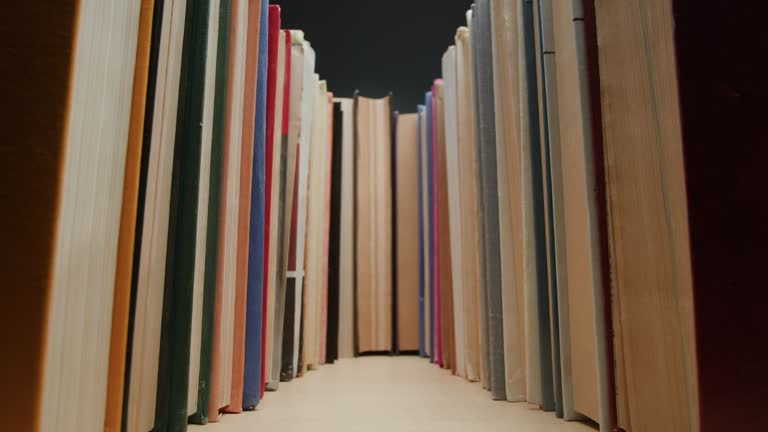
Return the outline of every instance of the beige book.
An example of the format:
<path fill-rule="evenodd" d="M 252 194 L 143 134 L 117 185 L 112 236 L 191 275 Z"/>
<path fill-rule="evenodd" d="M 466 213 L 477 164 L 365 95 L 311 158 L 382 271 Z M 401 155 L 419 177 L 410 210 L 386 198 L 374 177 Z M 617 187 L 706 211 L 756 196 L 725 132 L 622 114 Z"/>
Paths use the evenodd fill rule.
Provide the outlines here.
<path fill-rule="evenodd" d="M 60 30 L 56 46 L 63 52 L 49 50 L 49 38 L 13 39 L 2 49 L 6 53 L 5 68 L 34 68 L 26 63 L 16 64 L 15 52 L 39 49 L 35 59 L 58 70 L 63 61 L 69 63 L 69 75 L 58 74 L 58 85 L 68 88 L 65 102 L 55 108 L 57 116 L 34 125 L 42 131 L 24 130 L 26 135 L 17 142 L 3 141 L 4 158 L 14 157 L 19 147 L 30 148 L 29 158 L 44 166 L 47 158 L 58 159 L 55 209 L 47 215 L 47 222 L 55 224 L 54 238 L 48 239 L 53 255 L 34 264 L 41 267 L 52 265 L 45 279 L 35 272 L 39 280 L 20 286 L 3 285 L 10 290 L 23 290 L 41 283 L 48 284 L 42 322 L 29 324 L 26 317 L 12 325 L 42 327 L 31 343 L 42 343 L 34 349 L 45 353 L 33 374 L 42 374 L 42 378 L 14 390 L 24 401 L 29 394 L 41 393 L 32 407 L 33 413 L 17 412 L 10 415 L 31 416 L 32 428 L 19 430 L 71 430 L 96 431 L 104 428 L 109 366 L 111 328 L 121 215 L 141 2 L 124 2 L 106 7 L 94 0 L 78 2 L 75 10 L 57 8 L 64 16 L 50 17 Z M 6 5 L 2 25 L 4 38 L 18 36 L 13 20 L 35 17 L 27 24 L 47 33 L 47 11 L 35 10 L 27 6 L 15 6 L 22 16 L 14 16 L 14 6 Z M 47 174 L 32 170 L 11 178 L 17 182 L 26 182 L 26 178 Z M 20 295 L 18 307 L 25 308 L 39 299 L 25 299 Z M 26 196 L 32 200 L 51 191 L 41 189 Z M 29 79 L 20 77 L 9 86 L 22 85 Z M 51 142 L 61 143 L 59 149 L 46 151 Z M 31 139 L 49 133 L 46 141 Z M 31 108 L 25 115 L 38 114 L 37 108 Z M 12 128 L 21 126 L 11 120 L 7 127 Z M 7 374 L 18 374 L 20 370 L 6 370 Z M 6 244 L 8 250 L 23 246 Z M 11 99 L 10 111 L 18 107 Z M 53 101 L 38 99 L 40 105 Z M 52 95 L 60 90 L 50 89 Z M 60 135 L 54 135 L 61 126 Z"/>
<path fill-rule="evenodd" d="M 538 329 L 532 329 L 526 325 L 525 254 L 524 242 L 525 232 L 523 200 L 523 169 L 520 108 L 521 100 L 520 91 L 521 45 L 518 41 L 522 36 L 518 20 L 520 1 L 492 1 L 493 50 L 496 124 L 498 193 L 499 197 L 499 219 L 506 222 L 500 224 L 500 246 L 502 277 L 502 289 L 506 391 L 507 401 L 527 401 L 529 378 L 526 355 L 538 346 L 531 339 L 539 337 Z"/>
<path fill-rule="evenodd" d="M 462 275 L 463 279 L 466 352 L 465 362 L 468 381 L 480 381 L 482 374 L 481 365 L 480 292 L 480 267 L 478 251 L 478 206 L 475 144 L 474 93 L 472 77 L 471 50 L 469 29 L 461 26 L 456 34 L 457 73 L 456 77 L 457 89 L 457 104 L 459 159 L 459 170 L 464 180 L 460 184 L 463 258 Z"/>
<path fill-rule="evenodd" d="M 282 221 L 278 220 L 280 201 L 280 183 L 282 148 L 283 114 L 286 56 L 291 54 L 286 51 L 285 32 L 280 31 L 278 45 L 278 56 L 275 100 L 274 127 L 273 142 L 268 144 L 273 147 L 272 158 L 271 205 L 266 211 L 270 213 L 270 231 L 266 233 L 269 240 L 269 255 L 266 269 L 267 275 L 267 287 L 265 287 L 267 306 L 265 352 L 266 350 L 264 370 L 266 375 L 265 382 L 270 383 L 279 379 L 279 373 L 277 377 L 273 376 L 273 350 L 280 347 L 282 343 L 274 341 L 277 306 L 276 297 L 277 289 L 276 285 L 277 279 L 278 231 Z"/>
<path fill-rule="evenodd" d="M 670 2 L 661 0 L 617 2 L 598 0 L 595 5 L 600 74 L 607 204 L 610 253 L 618 418 L 619 425 L 628 431 L 699 431 L 699 393 L 694 324 L 692 275 L 678 85 L 673 35 L 675 22 Z"/>
<path fill-rule="evenodd" d="M 186 5 L 186 0 L 175 0 L 164 3 L 156 80 L 156 91 L 147 178 L 147 187 L 143 220 L 142 237 L 135 308 L 129 396 L 127 410 L 126 430 L 132 432 L 146 432 L 154 427 L 161 325 L 165 282 L 165 272 L 173 158 L 176 133 L 176 121 Z"/>
<path fill-rule="evenodd" d="M 294 335 L 293 370 L 295 374 L 299 374 L 299 349 L 305 304 L 304 285 L 306 271 L 305 256 L 307 234 L 308 184 L 311 150 L 311 136 L 313 124 L 314 102 L 317 84 L 314 72 L 315 64 L 315 54 L 309 43 L 305 40 L 303 44 L 304 61 L 302 65 L 303 69 L 301 105 L 301 127 L 299 139 L 299 166 L 297 202 L 296 253 L 296 269 L 293 275 L 296 279 L 295 314 Z"/>
<path fill-rule="evenodd" d="M 450 262 L 453 308 L 453 330 L 455 345 L 456 373 L 461 377 L 466 377 L 466 356 L 463 272 L 463 247 L 461 241 L 461 201 L 460 190 L 462 177 L 459 168 L 459 148 L 457 104 L 456 61 L 456 47 L 451 45 L 444 55 L 442 61 L 442 67 L 444 83 L 445 131 L 446 143 L 445 147 L 448 201 L 448 220 L 443 222 L 449 225 L 450 238 L 442 241 L 450 241 Z"/>
<path fill-rule="evenodd" d="M 327 165 L 326 160 L 329 146 L 328 119 L 328 108 L 327 83 L 318 79 L 315 82 L 314 109 L 312 123 L 312 134 L 309 172 L 306 251 L 306 269 L 304 285 L 305 306 L 304 315 L 304 325 L 303 368 L 308 369 L 316 369 L 320 363 L 319 355 L 321 294 L 324 283 L 322 264 L 324 260 L 322 249 L 323 245 L 323 228 L 325 224 L 326 176 Z"/>
<path fill-rule="evenodd" d="M 392 347 L 392 208 L 391 171 L 391 98 L 373 99 L 358 96 L 356 118 L 357 135 L 356 139 L 357 189 L 356 203 L 357 209 L 357 248 L 356 252 L 357 266 L 356 282 L 357 288 L 357 308 L 358 348 L 360 353 L 390 351 Z"/>
<path fill-rule="evenodd" d="M 396 195 L 397 281 L 397 314 L 398 350 L 403 351 L 414 351 L 419 349 L 419 265 L 418 210 L 419 206 L 418 189 L 414 187 L 418 180 L 418 114 L 400 114 L 397 119 L 396 138 Z"/>
<path fill-rule="evenodd" d="M 355 199 L 354 190 L 355 186 L 354 151 L 354 100 L 347 98 L 337 98 L 334 100 L 341 103 L 342 121 L 342 154 L 337 156 L 342 158 L 341 189 L 341 206 L 339 274 L 339 319 L 338 352 L 339 358 L 354 358 L 354 228 L 355 224 L 354 211 Z"/>
<path fill-rule="evenodd" d="M 561 162 L 564 226 L 567 275 L 567 296 L 560 301 L 568 301 L 569 317 L 569 336 L 572 347 L 579 347 L 570 351 L 574 410 L 600 423 L 602 430 L 610 430 L 611 426 L 608 421 L 607 368 L 606 364 L 603 298 L 597 218 L 597 204 L 595 200 L 595 177 L 592 150 L 592 137 L 587 76 L 583 14 L 568 2 L 552 2 L 552 11 L 559 115 L 559 147 Z"/>

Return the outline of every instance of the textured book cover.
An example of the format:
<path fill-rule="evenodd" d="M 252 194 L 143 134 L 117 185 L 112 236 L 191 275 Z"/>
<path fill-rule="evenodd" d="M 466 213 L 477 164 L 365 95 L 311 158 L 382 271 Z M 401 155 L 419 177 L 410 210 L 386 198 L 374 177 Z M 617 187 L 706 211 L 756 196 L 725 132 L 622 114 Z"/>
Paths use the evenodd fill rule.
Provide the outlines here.
<path fill-rule="evenodd" d="M 453 353 L 456 374 L 461 377 L 466 377 L 466 363 L 464 311 L 463 258 L 463 246 L 461 242 L 462 224 L 461 226 L 460 195 L 461 174 L 459 170 L 458 147 L 458 120 L 456 100 L 456 46 L 451 46 L 443 56 L 442 65 L 444 84 L 445 152 L 447 186 L 446 184 L 448 218 L 444 222 L 449 227 L 450 261 L 450 270 L 452 289 L 452 308 L 453 324 L 452 328 L 454 345 Z"/>
<path fill-rule="evenodd" d="M 327 329 L 325 359 L 325 363 L 333 363 L 339 358 L 339 319 L 341 246 L 340 242 L 341 226 L 341 193 L 343 121 L 341 103 L 331 101 L 333 109 L 332 117 L 331 166 L 329 179 L 330 183 L 330 198 L 329 205 L 330 215 L 328 241 L 328 273 L 327 282 L 328 286 L 327 309 Z"/>
<path fill-rule="evenodd" d="M 426 156 L 424 150 L 426 138 L 425 129 L 426 125 L 424 105 L 417 105 L 418 127 L 418 193 L 419 205 L 418 209 L 419 249 L 419 353 L 423 358 L 428 356 L 429 335 L 426 329 L 429 316 L 427 312 L 427 302 L 425 296 L 425 289 L 428 285 L 428 275 L 426 265 L 427 255 L 425 235 L 427 224 L 425 222 L 425 198 L 426 194 L 425 187 Z"/>
<path fill-rule="evenodd" d="M 523 401 L 527 400 L 525 298 L 524 282 L 525 256 L 523 252 L 524 227 L 522 185 L 520 173 L 522 169 L 520 137 L 520 84 L 519 73 L 520 63 L 519 48 L 522 44 L 517 40 L 519 2 L 496 2 L 492 4 L 493 73 L 496 137 L 496 151 L 499 219 L 508 223 L 499 223 L 499 245 L 501 268 L 501 296 L 503 312 L 504 352 L 506 399 L 510 401 Z M 531 337 L 539 338 L 536 333 Z"/>
<path fill-rule="evenodd" d="M 206 82 L 206 86 L 213 84 L 213 116 L 212 120 L 209 186 L 209 194 L 205 235 L 206 248 L 203 279 L 203 294 L 201 318 L 199 376 L 195 389 L 198 393 L 195 413 L 191 412 L 190 422 L 204 424 L 209 420 L 209 404 L 211 397 L 211 388 L 214 351 L 214 329 L 220 326 L 216 324 L 217 302 L 220 302 L 217 279 L 219 275 L 221 210 L 225 183 L 224 131 L 226 120 L 226 107 L 229 60 L 229 34 L 231 7 L 231 0 L 219 0 L 218 7 L 215 58 L 208 57 L 209 65 L 215 68 L 213 83 Z M 218 418 L 218 409 L 213 415 Z M 216 1 L 210 6 L 215 7 Z"/>
<path fill-rule="evenodd" d="M 478 232 L 477 169 L 475 148 L 474 111 L 474 92 L 471 57 L 470 36 L 468 28 L 460 26 L 455 35 L 456 49 L 457 116 L 459 143 L 459 169 L 462 176 L 460 185 L 462 229 L 463 261 L 462 275 L 465 292 L 466 351 L 465 363 L 468 381 L 480 381 L 482 370 L 481 351 L 480 293 L 481 275 L 479 271 Z"/>
<path fill-rule="evenodd" d="M 177 121 L 173 171 L 165 285 L 156 407 L 154 431 L 187 430 L 190 344 L 196 239 L 205 79 L 209 1 L 194 2 L 187 8 L 179 89 Z"/>
<path fill-rule="evenodd" d="M 168 1 L 162 4 L 163 12 L 158 14 L 163 22 L 155 22 L 158 32 L 156 72 L 152 81 L 154 88 L 154 104 L 151 121 L 146 122 L 145 140 L 150 140 L 146 175 L 145 206 L 141 215 L 142 223 L 141 242 L 136 245 L 139 249 L 133 316 L 133 335 L 131 345 L 131 369 L 129 379 L 128 399 L 124 417 L 125 428 L 129 431 L 148 430 L 154 426 L 158 391 L 158 368 L 163 310 L 164 285 L 166 281 L 166 255 L 168 240 L 169 213 L 179 91 L 180 69 L 184 37 L 186 1 Z"/>
<path fill-rule="evenodd" d="M 265 163 L 265 206 L 264 235 L 264 253 L 262 327 L 262 333 L 261 396 L 263 396 L 267 379 L 267 348 L 269 299 L 271 294 L 274 298 L 274 293 L 269 291 L 269 262 L 271 250 L 270 243 L 270 237 L 272 217 L 272 206 L 274 141 L 276 132 L 275 127 L 278 72 L 278 61 L 280 34 L 280 6 L 270 5 L 269 10 L 269 44 L 268 53 L 269 57 L 267 71 L 268 76 L 267 89 Z"/>
<path fill-rule="evenodd" d="M 425 105 L 426 109 L 425 118 L 426 122 L 425 127 L 425 148 L 426 170 L 425 174 L 426 180 L 426 201 L 425 210 L 428 251 L 426 264 L 429 277 L 428 286 L 425 288 L 428 292 L 429 351 L 430 361 L 436 363 L 436 344 L 437 340 L 436 333 L 435 292 L 436 279 L 435 272 L 435 249 L 434 244 L 435 240 L 434 225 L 434 188 L 433 131 L 433 115 L 434 111 L 432 102 L 433 96 L 432 91 L 426 93 L 425 98 Z"/>
<path fill-rule="evenodd" d="M 298 209 L 299 151 L 299 140 L 302 123 L 302 102 L 305 66 L 304 57 L 303 32 L 296 30 L 291 30 L 291 61 L 290 120 L 288 135 L 288 155 L 286 163 L 286 196 L 285 227 L 284 238 L 285 244 L 284 254 L 286 262 L 284 275 L 282 280 L 285 285 L 285 300 L 282 330 L 280 372 L 280 381 L 290 381 L 294 375 L 293 365 L 295 336 L 294 332 L 296 309 L 296 246 Z"/>
<path fill-rule="evenodd" d="M 355 356 L 354 347 L 355 321 L 354 316 L 354 240 L 355 218 L 354 211 L 355 201 L 354 126 L 354 100 L 346 98 L 335 98 L 341 105 L 341 111 L 337 114 L 342 117 L 341 124 L 341 153 L 336 153 L 341 159 L 341 172 L 339 180 L 341 184 L 339 250 L 339 317 L 338 350 L 339 358 L 351 358 Z"/>
<path fill-rule="evenodd" d="M 245 354 L 243 400 L 243 410 L 254 410 L 261 399 L 263 298 L 264 249 L 265 185 L 265 156 L 267 121 L 267 103 L 269 24 L 269 2 L 261 1 L 259 7 L 259 38 L 255 103 L 254 142 L 251 195 L 251 209 L 249 233 L 248 282 L 245 340 Z"/>
<path fill-rule="evenodd" d="M 243 408 L 243 400 L 245 357 L 245 344 L 248 280 L 248 269 L 250 238 L 251 203 L 253 179 L 255 111 L 256 97 L 258 51 L 260 24 L 260 1 L 248 0 L 245 13 L 245 46 L 243 108 L 242 118 L 240 168 L 239 200 L 237 228 L 237 250 L 235 276 L 234 326 L 233 335 L 232 372 L 230 402 L 224 411 L 232 413 L 240 413 Z M 242 66 L 239 70 L 244 71 Z"/>
<path fill-rule="evenodd" d="M 199 421 L 198 405 L 200 376 L 200 368 L 202 357 L 204 302 L 205 290 L 204 282 L 206 257 L 210 250 L 214 249 L 207 244 L 207 226 L 209 214 L 211 164 L 213 153 L 213 127 L 216 75 L 215 77 L 218 37 L 218 24 L 220 9 L 220 0 L 211 0 L 208 17 L 209 34 L 206 43 L 206 63 L 202 134 L 200 178 L 198 200 L 197 230 L 195 258 L 194 281 L 190 353 L 189 386 L 187 408 L 191 421 Z"/>
<path fill-rule="evenodd" d="M 289 147 L 289 133 L 291 126 L 292 52 L 292 42 L 293 38 L 290 30 L 282 30 L 281 50 L 284 50 L 282 102 L 280 123 L 281 127 L 279 155 L 275 157 L 275 161 L 279 163 L 279 170 L 277 174 L 277 196 L 276 200 L 277 210 L 276 219 L 277 229 L 275 233 L 275 260 L 274 277 L 275 299 L 271 362 L 271 369 L 267 386 L 269 390 L 277 390 L 280 380 L 280 372 L 282 364 L 282 353 L 283 331 L 285 311 L 287 260 L 289 234 L 291 195 L 286 193 L 291 185 L 289 181 L 289 173 L 292 160 L 295 156 L 292 142 Z"/>
<path fill-rule="evenodd" d="M 108 379 L 104 426 L 105 431 L 119 431 L 122 421 L 124 394 L 126 387 L 126 366 L 131 298 L 132 294 L 135 242 L 137 230 L 137 219 L 140 195 L 140 185 L 145 117 L 146 118 L 147 92 L 150 70 L 149 66 L 152 38 L 154 7 L 154 0 L 143 0 L 141 4 L 131 107 L 130 120 L 126 153 L 122 206 L 112 315 Z"/>

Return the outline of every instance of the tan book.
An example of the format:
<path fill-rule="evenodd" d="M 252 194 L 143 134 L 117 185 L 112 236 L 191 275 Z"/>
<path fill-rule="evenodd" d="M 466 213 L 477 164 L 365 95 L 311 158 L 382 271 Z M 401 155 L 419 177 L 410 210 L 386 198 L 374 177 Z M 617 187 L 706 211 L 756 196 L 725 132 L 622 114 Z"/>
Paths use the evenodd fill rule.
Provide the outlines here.
<path fill-rule="evenodd" d="M 316 369 L 320 364 L 320 327 L 321 295 L 324 284 L 323 275 L 323 253 L 325 217 L 327 156 L 329 147 L 327 83 L 316 76 L 315 82 L 314 109 L 312 119 L 312 137 L 310 145 L 309 165 L 306 253 L 306 269 L 304 287 L 305 308 L 304 313 L 304 322 L 303 369 Z"/>
<path fill-rule="evenodd" d="M 603 312 L 604 288 L 601 283 L 600 251 L 595 190 L 595 178 L 592 149 L 592 136 L 587 75 L 583 13 L 568 2 L 551 2 L 556 68 L 556 87 L 558 100 L 560 177 L 562 182 L 566 279 L 566 291 L 560 301 L 567 304 L 569 316 L 568 324 L 570 345 L 579 349 L 571 349 L 570 354 L 574 410 L 600 423 L 602 430 L 610 430 L 611 426 L 608 420 L 607 367 L 605 363 L 605 334 Z"/>
<path fill-rule="evenodd" d="M 479 381 L 482 375 L 480 313 L 480 266 L 478 250 L 477 171 L 475 148 L 474 91 L 472 76 L 471 49 L 469 28 L 462 27 L 457 30 L 456 41 L 457 71 L 456 75 L 457 89 L 457 108 L 459 152 L 459 169 L 463 180 L 460 185 L 462 229 L 463 262 L 462 275 L 463 279 L 466 346 L 466 363 L 467 379 L 471 381 Z"/>
<path fill-rule="evenodd" d="M 668 1 L 653 0 L 646 2 L 632 1 L 622 5 L 608 1 L 596 1 L 595 6 L 600 76 L 608 229 L 610 236 L 611 289 L 616 378 L 618 425 L 628 431 L 696 431 L 708 425 L 699 423 L 699 375 L 696 360 L 697 341 L 694 329 L 694 304 L 688 202 L 686 186 L 681 106 L 678 87 L 685 84 L 678 80 L 680 52 L 675 51 L 676 18 Z M 729 416 L 728 421 L 740 422 L 735 416 Z M 686 147 L 695 147 L 689 140 Z"/>
<path fill-rule="evenodd" d="M 445 222 L 449 224 L 451 253 L 450 259 L 451 275 L 454 325 L 453 326 L 456 366 L 456 375 L 466 378 L 466 341 L 464 303 L 463 266 L 463 255 L 461 215 L 461 197 L 460 192 L 462 177 L 459 168 L 459 144 L 456 69 L 456 46 L 451 46 L 443 56 L 442 63 L 445 97 L 445 103 L 446 169 L 449 218 Z"/>
<path fill-rule="evenodd" d="M 357 343 L 359 352 L 389 352 L 392 348 L 392 208 L 391 171 L 391 98 L 373 99 L 358 96 L 356 100 L 357 105 L 356 116 L 357 213 L 356 256 L 357 263 L 356 284 L 357 290 L 356 301 L 358 338 Z"/>
<path fill-rule="evenodd" d="M 531 346 L 530 338 L 538 337 L 538 333 L 526 334 L 525 288 L 524 271 L 525 266 L 523 240 L 524 236 L 522 166 L 520 103 L 520 67 L 519 16 L 519 2 L 515 1 L 492 2 L 493 45 L 495 101 L 497 168 L 499 204 L 499 219 L 508 222 L 499 224 L 504 332 L 504 350 L 506 389 L 506 396 L 509 401 L 527 401 L 527 389 L 528 375 L 526 371 L 527 350 L 536 348 Z"/>
<path fill-rule="evenodd" d="M 355 281 L 354 266 L 354 234 L 355 220 L 354 215 L 355 197 L 354 190 L 355 186 L 354 145 L 354 100 L 347 98 L 336 98 L 335 100 L 341 103 L 342 119 L 342 153 L 336 157 L 342 157 L 341 190 L 341 220 L 339 270 L 339 325 L 338 342 L 339 358 L 354 358 L 354 285 Z"/>
<path fill-rule="evenodd" d="M 397 262 L 397 330 L 398 350 L 403 351 L 416 351 L 419 347 L 419 325 L 418 321 L 419 311 L 419 280 L 418 197 L 418 189 L 412 186 L 418 182 L 418 114 L 401 114 L 397 117 L 396 140 L 395 150 L 396 154 L 396 228 L 397 248 L 396 252 Z"/>

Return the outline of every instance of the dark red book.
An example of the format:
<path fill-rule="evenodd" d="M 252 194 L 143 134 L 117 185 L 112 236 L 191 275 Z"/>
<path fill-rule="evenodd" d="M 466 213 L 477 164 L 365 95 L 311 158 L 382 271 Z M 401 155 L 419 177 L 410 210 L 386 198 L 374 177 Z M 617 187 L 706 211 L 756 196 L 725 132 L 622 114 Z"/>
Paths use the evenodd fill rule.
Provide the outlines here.
<path fill-rule="evenodd" d="M 274 124 L 275 120 L 275 106 L 277 86 L 278 47 L 280 27 L 280 7 L 276 5 L 269 5 L 269 28 L 268 67 L 266 129 L 265 162 L 265 207 L 264 230 L 265 234 L 264 249 L 264 278 L 263 282 L 264 296 L 262 315 L 262 360 L 261 383 L 261 392 L 262 398 L 265 388 L 266 367 L 267 311 L 268 285 L 268 270 L 270 249 L 269 244 L 269 235 L 271 224 L 270 210 L 272 196 L 271 192 L 272 182 L 272 172 L 273 146 L 275 130 Z"/>

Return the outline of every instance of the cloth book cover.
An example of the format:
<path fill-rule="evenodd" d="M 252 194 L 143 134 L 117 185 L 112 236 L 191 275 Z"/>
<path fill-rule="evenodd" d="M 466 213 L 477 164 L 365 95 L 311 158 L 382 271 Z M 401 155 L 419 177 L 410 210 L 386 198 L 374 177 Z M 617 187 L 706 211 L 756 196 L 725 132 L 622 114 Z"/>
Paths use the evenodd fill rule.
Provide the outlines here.
<path fill-rule="evenodd" d="M 264 253 L 265 178 L 265 154 L 267 123 L 266 115 L 267 103 L 269 23 L 269 3 L 262 0 L 259 5 L 259 32 L 255 103 L 254 143 L 249 236 L 247 309 L 246 314 L 244 384 L 242 405 L 244 410 L 254 410 L 261 400 L 262 352 L 263 330 L 262 332 Z"/>
<path fill-rule="evenodd" d="M 425 220 L 424 201 L 425 203 L 425 183 L 424 179 L 425 171 L 425 156 L 423 151 L 425 143 L 425 105 L 417 105 L 418 126 L 418 194 L 419 206 L 418 205 L 419 254 L 419 353 L 421 357 L 427 357 L 428 334 L 425 330 L 425 323 L 428 319 L 426 312 L 425 288 L 428 284 L 425 262 L 426 261 Z"/>
<path fill-rule="evenodd" d="M 325 363 L 333 363 L 339 358 L 339 313 L 341 245 L 340 241 L 341 227 L 341 193 L 343 120 L 340 102 L 332 102 L 333 111 L 332 118 L 332 139 L 330 181 L 331 188 L 330 199 L 330 219 L 328 249 L 328 270 L 327 331 L 325 357 Z"/>
<path fill-rule="evenodd" d="M 433 94 L 431 91 L 426 93 L 425 99 L 426 113 L 426 137 L 425 144 L 427 189 L 426 202 L 426 223 L 428 250 L 428 260 L 427 264 L 429 277 L 428 292 L 429 320 L 429 353 L 431 362 L 436 363 L 437 361 L 436 346 L 439 338 L 436 337 L 437 327 L 436 323 L 437 319 L 435 308 L 436 300 L 436 283 L 435 264 L 436 262 L 435 251 L 434 215 L 435 211 L 433 203 L 435 198 L 434 160 L 433 137 L 434 133 L 433 120 L 434 115 Z"/>
<path fill-rule="evenodd" d="M 355 203 L 354 196 L 355 181 L 354 116 L 354 100 L 350 98 L 335 98 L 341 105 L 341 110 L 338 114 L 341 118 L 341 148 L 340 153 L 336 153 L 340 159 L 341 169 L 339 182 L 341 181 L 339 251 L 339 317 L 338 350 L 339 358 L 351 358 L 355 356 L 354 345 L 355 324 L 354 313 L 354 282 L 355 278 L 354 267 L 354 236 L 355 218 L 354 209 Z"/>
<path fill-rule="evenodd" d="M 285 272 L 281 279 L 285 286 L 284 317 L 282 327 L 280 370 L 280 381 L 290 381 L 293 377 L 293 354 L 296 294 L 296 281 L 294 277 L 290 277 L 289 273 L 294 272 L 296 268 L 296 241 L 298 189 L 299 143 L 299 137 L 301 129 L 302 93 L 304 82 L 303 76 L 305 68 L 304 61 L 303 32 L 296 30 L 291 30 L 291 75 L 289 128 L 287 137 L 288 155 L 286 162 L 286 188 L 285 192 L 286 200 L 284 239 Z"/>
<path fill-rule="evenodd" d="M 198 405 L 200 393 L 199 387 L 201 375 L 201 361 L 208 361 L 209 353 L 203 354 L 203 321 L 204 313 L 206 258 L 209 253 L 218 254 L 218 245 L 209 247 L 207 233 L 209 213 L 209 203 L 211 199 L 211 173 L 213 150 L 213 123 L 215 102 L 216 66 L 220 1 L 212 0 L 209 7 L 208 20 L 209 33 L 206 43 L 206 60 L 202 133 L 200 179 L 199 187 L 194 279 L 190 351 L 189 388 L 187 404 L 188 414 L 193 422 L 201 421 Z M 221 171 L 218 167 L 213 170 Z M 214 196 L 219 192 L 214 191 Z"/>
<path fill-rule="evenodd" d="M 177 122 L 171 191 L 166 273 L 163 307 L 155 421 L 154 430 L 160 431 L 186 429 L 188 409 L 190 343 L 192 312 L 192 294 L 194 287 L 194 275 L 203 116 L 209 1 L 200 1 L 187 6 L 179 89 Z"/>
<path fill-rule="evenodd" d="M 481 344 L 480 301 L 479 297 L 480 281 L 478 246 L 478 217 L 477 186 L 474 120 L 474 91 L 471 59 L 469 31 L 467 27 L 460 27 L 456 33 L 456 102 L 458 129 L 460 185 L 462 232 L 462 252 L 463 258 L 462 273 L 465 293 L 466 353 L 465 364 L 468 381 L 478 381 L 481 377 Z"/>
<path fill-rule="evenodd" d="M 280 7 L 275 5 L 269 5 L 268 52 L 269 57 L 267 71 L 268 76 L 267 89 L 265 163 L 265 198 L 264 243 L 264 253 L 262 327 L 262 333 L 261 396 L 263 396 L 267 379 L 267 351 L 269 296 L 274 296 L 274 292 L 270 293 L 269 288 L 269 279 L 270 275 L 269 266 L 270 253 L 274 253 L 271 249 L 270 245 L 272 214 L 273 162 L 275 134 L 275 126 L 278 72 L 278 60 L 280 36 Z"/>

